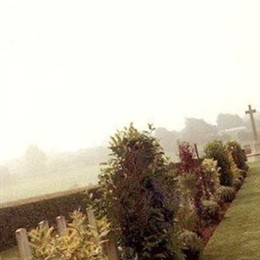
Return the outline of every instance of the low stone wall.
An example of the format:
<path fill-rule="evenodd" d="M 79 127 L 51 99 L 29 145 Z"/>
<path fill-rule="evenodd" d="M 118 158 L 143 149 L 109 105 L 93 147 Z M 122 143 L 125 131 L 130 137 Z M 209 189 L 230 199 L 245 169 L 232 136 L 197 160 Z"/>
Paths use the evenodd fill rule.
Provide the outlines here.
<path fill-rule="evenodd" d="M 75 210 L 80 209 L 84 212 L 87 204 L 86 199 L 86 191 L 90 191 L 97 196 L 98 190 L 98 185 L 61 192 L 18 201 L 8 203 L 4 203 L 0 205 L 0 251 L 4 250 L 16 245 L 15 232 L 17 229 L 22 227 L 28 230 L 37 226 L 39 222 L 43 220 L 47 220 L 51 223 L 54 223 L 57 216 L 62 215 L 69 219 L 69 214 Z"/>

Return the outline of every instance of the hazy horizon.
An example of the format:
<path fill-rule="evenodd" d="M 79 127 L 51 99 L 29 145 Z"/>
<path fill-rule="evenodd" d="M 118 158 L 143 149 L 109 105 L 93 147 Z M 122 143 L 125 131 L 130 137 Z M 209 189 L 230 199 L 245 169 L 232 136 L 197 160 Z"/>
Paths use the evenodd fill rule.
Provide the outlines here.
<path fill-rule="evenodd" d="M 259 94 L 260 78 L 259 74 L 260 64 L 260 3 L 249 1 L 241 1 L 237 3 L 230 1 L 58 1 L 0 1 L 0 116 L 1 120 L 0 141 L 1 160 L 17 157 L 23 153 L 28 145 L 34 144 L 45 150 L 73 150 L 105 144 L 110 135 L 132 122 L 139 128 L 144 129 L 148 123 L 152 123 L 157 127 L 165 127 L 171 130 L 181 130 L 187 117 L 201 118 L 214 125 L 219 113 L 237 114 L 242 117 L 249 104 L 260 112 Z"/>

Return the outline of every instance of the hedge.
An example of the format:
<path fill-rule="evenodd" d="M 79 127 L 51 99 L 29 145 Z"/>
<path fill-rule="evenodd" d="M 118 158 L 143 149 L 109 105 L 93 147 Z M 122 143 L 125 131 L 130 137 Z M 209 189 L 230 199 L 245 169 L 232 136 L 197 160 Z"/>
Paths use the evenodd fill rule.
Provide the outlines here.
<path fill-rule="evenodd" d="M 57 216 L 62 215 L 69 219 L 69 214 L 75 210 L 80 208 L 84 213 L 86 206 L 86 191 L 93 191 L 94 195 L 98 193 L 98 186 L 92 186 L 83 188 L 41 196 L 26 200 L 22 200 L 14 202 L 6 203 L 0 205 L 0 251 L 4 250 L 16 245 L 15 231 L 22 227 L 28 229 L 35 228 L 41 220 L 48 220 L 50 224 L 54 224 Z"/>

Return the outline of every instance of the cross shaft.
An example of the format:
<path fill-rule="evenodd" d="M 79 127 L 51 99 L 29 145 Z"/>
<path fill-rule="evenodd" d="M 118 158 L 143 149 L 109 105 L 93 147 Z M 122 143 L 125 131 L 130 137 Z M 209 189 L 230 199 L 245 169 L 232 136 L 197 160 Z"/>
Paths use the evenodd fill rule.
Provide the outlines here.
<path fill-rule="evenodd" d="M 248 105 L 249 110 L 245 111 L 245 113 L 250 115 L 250 119 L 253 132 L 254 138 L 255 143 L 258 140 L 256 127 L 254 117 L 254 115 L 252 114 L 256 113 L 256 110 L 251 108 L 251 105 Z"/>

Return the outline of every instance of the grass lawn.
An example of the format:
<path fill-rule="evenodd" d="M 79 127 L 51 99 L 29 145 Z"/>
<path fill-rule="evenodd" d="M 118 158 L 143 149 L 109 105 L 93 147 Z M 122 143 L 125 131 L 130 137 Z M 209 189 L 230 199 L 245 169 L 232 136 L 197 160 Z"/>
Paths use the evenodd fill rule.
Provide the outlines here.
<path fill-rule="evenodd" d="M 0 252 L 0 260 L 17 260 L 18 258 L 18 248 L 16 247 L 13 248 L 2 252 Z"/>
<path fill-rule="evenodd" d="M 209 241 L 204 251 L 204 256 L 200 259 L 207 260 L 255 260 L 260 259 L 260 162 L 253 163 L 250 163 L 250 170 L 243 186 L 237 195 L 237 198 L 233 201 L 224 218 Z"/>
<path fill-rule="evenodd" d="M 53 193 L 87 186 L 90 184 L 96 184 L 98 181 L 98 177 L 100 166 L 98 165 L 93 165 L 86 167 L 70 168 L 53 172 L 46 173 L 38 176 L 32 177 L 23 177 L 25 178 L 17 177 L 12 184 L 5 185 L 0 185 L 0 203 L 24 199 L 41 195 Z"/>

